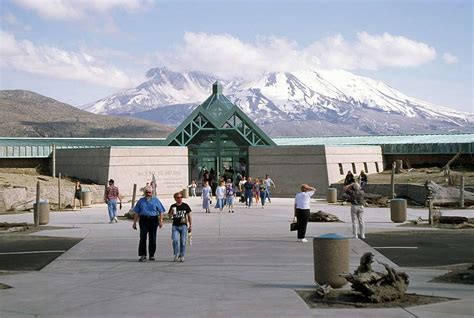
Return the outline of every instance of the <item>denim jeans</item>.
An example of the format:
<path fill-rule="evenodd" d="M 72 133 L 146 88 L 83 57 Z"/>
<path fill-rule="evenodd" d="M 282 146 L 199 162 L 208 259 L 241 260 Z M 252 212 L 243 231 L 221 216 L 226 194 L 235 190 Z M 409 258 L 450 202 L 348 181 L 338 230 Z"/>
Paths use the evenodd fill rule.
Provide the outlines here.
<path fill-rule="evenodd" d="M 245 200 L 246 206 L 250 206 L 249 207 L 252 205 L 253 195 L 252 191 L 251 190 L 249 191 L 246 190 L 245 193 Z"/>
<path fill-rule="evenodd" d="M 158 216 L 140 216 L 139 220 L 140 234 L 139 248 L 138 251 L 139 256 L 147 256 L 147 251 L 146 246 L 147 236 L 149 240 L 148 247 L 149 257 L 154 257 L 156 250 L 156 242 L 158 223 Z"/>
<path fill-rule="evenodd" d="M 262 206 L 263 206 L 265 205 L 266 197 L 267 199 L 266 195 L 266 191 L 260 191 L 260 198 Z"/>
<path fill-rule="evenodd" d="M 183 256 L 185 256 L 186 245 L 187 233 L 187 225 L 182 224 L 184 225 L 172 225 L 172 242 L 174 255 Z"/>
<path fill-rule="evenodd" d="M 270 196 L 270 187 L 268 186 L 265 192 L 266 194 L 266 200 L 267 198 L 269 202 L 271 201 Z"/>
<path fill-rule="evenodd" d="M 110 199 L 107 201 L 108 211 L 110 221 L 113 221 L 114 217 L 116 217 L 117 211 L 117 200 L 115 199 Z"/>

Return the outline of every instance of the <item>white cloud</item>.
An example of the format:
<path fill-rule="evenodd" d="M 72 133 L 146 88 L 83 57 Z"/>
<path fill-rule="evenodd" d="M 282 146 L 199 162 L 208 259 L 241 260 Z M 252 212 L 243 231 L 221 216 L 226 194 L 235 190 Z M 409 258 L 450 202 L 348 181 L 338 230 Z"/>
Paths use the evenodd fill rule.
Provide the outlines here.
<path fill-rule="evenodd" d="M 454 64 L 458 63 L 458 58 L 455 56 L 449 53 L 444 53 L 443 55 L 443 59 L 446 64 Z"/>
<path fill-rule="evenodd" d="M 313 68 L 317 69 L 334 68 L 351 70 L 358 69 L 377 69 L 383 67 L 414 67 L 434 60 L 437 54 L 435 49 L 424 43 L 415 41 L 402 36 L 396 36 L 385 33 L 381 35 L 371 35 L 365 32 L 357 33 L 357 40 L 353 42 L 348 42 L 339 34 L 319 40 L 303 48 L 299 48 L 297 44 L 285 38 L 276 37 L 258 38 L 255 43 L 246 43 L 237 38 L 227 34 L 217 34 L 193 33 L 189 32 L 184 34 L 183 43 L 176 48 L 175 52 L 169 55 L 157 54 L 163 63 L 177 70 L 200 70 L 210 72 L 225 77 L 240 76 L 245 77 L 252 76 L 271 71 L 290 71 Z"/>
<path fill-rule="evenodd" d="M 83 52 L 76 52 L 66 51 L 56 47 L 36 45 L 30 41 L 26 40 L 18 40 L 11 34 L 6 32 L 0 31 L 0 65 L 3 67 L 9 67 L 30 73 L 47 76 L 58 79 L 73 80 L 78 80 L 105 86 L 120 88 L 127 88 L 137 84 L 138 80 L 130 78 L 121 70 L 112 66 L 106 65 L 90 54 Z"/>
<path fill-rule="evenodd" d="M 89 13 L 103 13 L 118 8 L 130 11 L 134 11 L 142 9 L 152 2 L 149 0 L 100 0 L 98 1 L 90 0 L 11 0 L 21 7 L 34 11 L 42 17 L 46 19 L 59 20 L 79 20 L 85 17 Z"/>

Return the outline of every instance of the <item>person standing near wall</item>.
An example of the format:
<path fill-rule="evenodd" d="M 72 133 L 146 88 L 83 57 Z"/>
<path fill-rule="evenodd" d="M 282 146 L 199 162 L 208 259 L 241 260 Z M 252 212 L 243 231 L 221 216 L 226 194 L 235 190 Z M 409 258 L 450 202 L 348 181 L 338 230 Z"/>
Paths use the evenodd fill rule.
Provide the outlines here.
<path fill-rule="evenodd" d="M 351 213 L 352 227 L 353 237 L 357 239 L 359 233 L 361 238 L 365 239 L 365 226 L 363 218 L 363 214 L 364 210 L 363 208 L 364 204 L 364 193 L 361 189 L 360 185 L 357 183 L 353 183 L 344 187 L 344 192 L 348 195 L 351 203 Z"/>
<path fill-rule="evenodd" d="M 166 211 L 161 202 L 157 197 L 153 197 L 153 189 L 150 185 L 145 188 L 145 197 L 143 197 L 138 201 L 133 210 L 135 213 L 132 227 L 136 230 L 137 228 L 137 222 L 139 222 L 140 232 L 139 249 L 138 247 L 139 262 L 143 262 L 146 261 L 147 251 L 146 247 L 147 237 L 149 238 L 148 249 L 149 260 L 154 261 L 155 259 L 157 230 L 159 226 L 160 230 L 163 225 L 163 213 Z"/>
<path fill-rule="evenodd" d="M 294 216 L 296 217 L 298 231 L 297 229 L 297 242 L 309 242 L 305 237 L 308 222 L 310 214 L 310 199 L 314 194 L 316 189 L 306 184 L 301 184 L 301 192 L 298 192 L 295 197 L 295 212 Z"/>
<path fill-rule="evenodd" d="M 191 184 L 188 186 L 190 189 L 190 196 L 195 197 L 196 197 L 196 194 L 197 184 L 196 180 L 192 180 Z"/>
<path fill-rule="evenodd" d="M 366 173 L 365 173 L 363 169 L 360 173 L 359 180 L 360 178 L 360 187 L 362 191 L 365 191 L 365 188 L 368 182 L 368 178 Z"/>
<path fill-rule="evenodd" d="M 184 262 L 185 253 L 186 249 L 186 243 L 188 232 L 192 232 L 192 213 L 191 209 L 187 203 L 182 202 L 183 197 L 180 191 L 174 194 L 175 203 L 171 205 L 168 213 L 172 218 L 173 221 L 172 226 L 172 243 L 174 255 L 174 262 Z"/>
<path fill-rule="evenodd" d="M 79 180 L 78 179 L 75 183 L 75 189 L 73 199 L 73 210 L 77 209 L 76 208 L 76 200 L 79 200 L 80 205 L 80 209 L 82 209 L 82 187 Z"/>
<path fill-rule="evenodd" d="M 120 209 L 122 205 L 122 201 L 119 193 L 119 189 L 114 184 L 114 180 L 110 179 L 108 183 L 109 185 L 106 189 L 104 195 L 104 200 L 108 207 L 109 221 L 109 223 L 118 222 L 118 220 L 116 216 L 117 214 L 117 201 L 120 201 Z"/>

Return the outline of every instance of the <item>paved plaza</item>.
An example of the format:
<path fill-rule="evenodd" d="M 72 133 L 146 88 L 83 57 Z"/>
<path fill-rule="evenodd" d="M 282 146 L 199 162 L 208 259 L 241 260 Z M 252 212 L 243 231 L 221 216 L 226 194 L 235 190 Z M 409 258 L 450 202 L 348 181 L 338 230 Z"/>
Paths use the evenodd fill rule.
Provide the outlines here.
<path fill-rule="evenodd" d="M 0 290 L 0 318 L 17 317 L 408 317 L 471 317 L 474 313 L 474 285 L 430 283 L 431 279 L 447 272 L 443 269 L 427 267 L 400 267 L 361 240 L 350 239 L 350 271 L 356 268 L 363 253 L 372 251 L 378 261 L 385 262 L 408 273 L 410 280 L 409 293 L 457 298 L 458 300 L 416 307 L 385 309 L 310 309 L 294 290 L 314 288 L 313 254 L 312 239 L 307 243 L 296 242 L 296 232 L 288 232 L 293 213 L 293 200 L 275 198 L 263 210 L 259 205 L 248 209 L 239 204 L 234 214 L 213 212 L 209 215 L 202 212 L 199 198 L 186 199 L 193 210 L 193 245 L 188 247 L 185 263 L 174 263 L 171 242 L 171 224 L 166 224 L 158 233 L 157 261 L 137 262 L 138 231 L 133 230 L 131 220 L 109 225 L 106 205 L 95 205 L 79 211 L 51 212 L 49 225 L 63 228 L 37 232 L 30 235 L 84 239 L 39 271 L 0 275 L 0 282 L 14 288 Z M 335 233 L 350 237 L 350 206 L 327 204 L 323 201 L 312 200 L 311 211 L 322 210 L 336 215 L 345 223 L 309 223 L 307 238 L 328 233 Z M 408 230 L 391 222 L 389 208 L 366 208 L 365 217 L 368 237 L 375 232 Z M 32 213 L 0 215 L 0 222 L 33 222 Z M 408 209 L 408 219 L 427 218 L 427 211 L 423 209 Z M 474 210 L 444 211 L 444 215 L 463 215 L 473 218 Z M 167 207 L 172 203 L 171 198 L 162 200 Z M 125 204 L 122 214 L 129 205 Z"/>

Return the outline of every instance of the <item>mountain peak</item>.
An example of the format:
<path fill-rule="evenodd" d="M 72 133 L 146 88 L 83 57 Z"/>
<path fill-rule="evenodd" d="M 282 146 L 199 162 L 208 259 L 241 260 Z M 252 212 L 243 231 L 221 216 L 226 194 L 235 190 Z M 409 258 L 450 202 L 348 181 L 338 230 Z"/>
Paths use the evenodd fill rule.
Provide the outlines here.
<path fill-rule="evenodd" d="M 392 133 L 442 132 L 442 128 L 473 131 L 474 115 L 438 106 L 409 97 L 384 83 L 370 78 L 359 76 L 343 70 L 317 70 L 311 69 L 292 72 L 267 72 L 259 79 L 251 81 L 236 79 L 226 81 L 210 74 L 195 71 L 185 72 L 177 72 L 162 67 L 150 69 L 147 73 L 147 81 L 135 88 L 106 98 L 88 105 L 86 109 L 92 112 L 109 114 L 134 113 L 176 105 L 197 105 L 203 102 L 212 92 L 213 83 L 220 80 L 225 88 L 225 95 L 260 125 L 281 121 L 306 121 L 315 120 L 336 124 L 350 125 L 364 133 L 376 134 L 388 131 Z"/>

